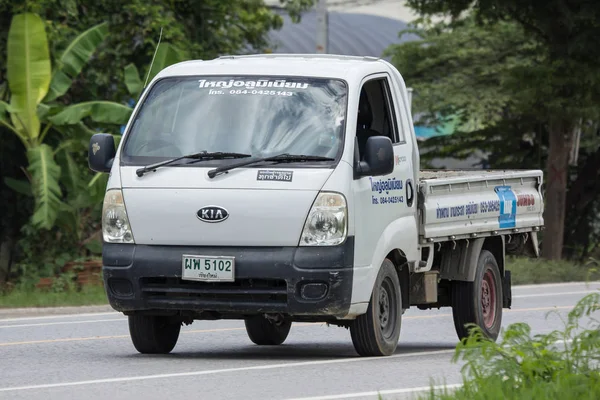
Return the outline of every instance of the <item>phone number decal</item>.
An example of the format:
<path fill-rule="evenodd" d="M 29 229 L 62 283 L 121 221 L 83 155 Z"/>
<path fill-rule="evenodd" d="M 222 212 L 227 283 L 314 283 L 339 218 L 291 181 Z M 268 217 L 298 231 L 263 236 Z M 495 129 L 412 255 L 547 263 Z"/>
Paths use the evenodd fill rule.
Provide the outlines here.
<path fill-rule="evenodd" d="M 294 92 L 289 91 L 271 90 L 265 90 L 255 89 L 251 90 L 245 89 L 233 89 L 229 90 L 209 89 L 209 95 L 222 95 L 226 94 L 233 95 L 252 95 L 283 96 L 288 97 L 294 95 Z"/>

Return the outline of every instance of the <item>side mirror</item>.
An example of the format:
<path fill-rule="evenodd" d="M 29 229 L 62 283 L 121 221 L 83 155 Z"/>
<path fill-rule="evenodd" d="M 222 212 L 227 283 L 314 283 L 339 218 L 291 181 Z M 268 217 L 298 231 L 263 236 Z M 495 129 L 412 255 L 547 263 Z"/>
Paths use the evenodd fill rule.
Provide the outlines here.
<path fill-rule="evenodd" d="M 394 155 L 392 142 L 387 136 L 374 136 L 373 137 L 369 137 L 366 143 L 364 161 L 360 161 L 358 164 L 358 176 L 377 176 L 386 175 L 392 173 L 394 169 Z"/>
<path fill-rule="evenodd" d="M 90 140 L 88 151 L 88 160 L 89 168 L 97 172 L 110 172 L 111 167 L 116 154 L 115 143 L 112 134 L 94 134 Z"/>

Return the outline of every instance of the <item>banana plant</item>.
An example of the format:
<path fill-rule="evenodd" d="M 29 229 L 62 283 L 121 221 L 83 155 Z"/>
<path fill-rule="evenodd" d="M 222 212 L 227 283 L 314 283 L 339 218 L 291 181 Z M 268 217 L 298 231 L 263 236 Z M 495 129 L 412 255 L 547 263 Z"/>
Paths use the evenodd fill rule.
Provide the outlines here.
<path fill-rule="evenodd" d="M 53 227 L 59 212 L 65 208 L 61 182 L 61 168 L 55 157 L 58 152 L 74 150 L 68 144 L 82 141 L 73 139 L 78 135 L 90 136 L 94 131 L 83 123 L 86 118 L 94 122 L 120 125 L 127 121 L 132 111 L 130 107 L 122 104 L 104 101 L 95 101 L 66 105 L 56 101 L 67 92 L 76 77 L 108 34 L 107 23 L 94 26 L 76 37 L 56 60 L 53 71 L 44 23 L 37 14 L 25 13 L 13 16 L 7 40 L 7 77 L 10 101 L 0 101 L 0 124 L 16 135 L 24 145 L 29 165 L 26 170 L 28 181 L 4 180 L 7 185 L 23 193 L 30 192 L 35 198 L 35 207 L 31 223 L 40 228 L 49 229 Z M 44 141 L 49 132 L 63 134 L 63 145 L 54 149 Z"/>
<path fill-rule="evenodd" d="M 185 52 L 169 43 L 158 43 L 152 62 L 147 68 L 145 79 L 143 82 L 137 67 L 132 63 L 128 64 L 124 69 L 125 84 L 129 92 L 137 101 L 147 83 L 151 81 L 161 70 L 171 65 L 188 59 L 186 52 Z"/>

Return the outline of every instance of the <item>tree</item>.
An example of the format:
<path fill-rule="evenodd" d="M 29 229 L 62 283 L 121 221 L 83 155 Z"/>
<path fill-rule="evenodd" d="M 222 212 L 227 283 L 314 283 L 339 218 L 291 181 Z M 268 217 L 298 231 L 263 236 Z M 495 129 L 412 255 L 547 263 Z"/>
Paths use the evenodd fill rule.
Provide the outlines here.
<path fill-rule="evenodd" d="M 77 145 L 77 135 L 89 136 L 93 131 L 82 122 L 87 117 L 94 122 L 118 124 L 125 123 L 131 114 L 131 109 L 125 105 L 104 101 L 89 101 L 66 106 L 54 101 L 67 92 L 74 76 L 78 75 L 106 34 L 105 25 L 101 24 L 91 28 L 80 35 L 64 50 L 56 63 L 57 67 L 52 73 L 50 57 L 44 24 L 37 14 L 25 13 L 14 16 L 10 26 L 7 48 L 7 78 L 10 95 L 10 102 L 0 101 L 0 123 L 19 138 L 26 150 L 29 165 L 27 169 L 32 188 L 24 181 L 6 180 L 13 188 L 24 193 L 31 191 L 35 200 L 35 210 L 31 221 L 40 228 L 51 229 L 62 206 L 62 191 L 59 182 L 62 168 L 56 163 L 55 154 L 61 151 L 68 152 L 71 143 Z M 56 149 L 44 142 L 49 132 L 63 133 L 62 144 Z M 79 174 L 72 158 L 67 152 L 65 156 L 66 168 L 74 174 Z"/>
<path fill-rule="evenodd" d="M 42 119 L 42 126 L 57 114 L 59 107 L 77 104 L 81 106 L 55 118 L 41 143 L 52 148 L 55 162 L 60 168 L 60 208 L 51 231 L 34 229 L 30 224 L 23 225 L 25 213 L 34 213 L 32 187 L 22 177 L 31 173 L 20 165 L 26 165 L 25 143 L 4 125 L 0 124 L 0 174 L 9 186 L 0 183 L 0 206 L 3 218 L 0 227 L 0 270 L 24 257 L 27 264 L 38 265 L 65 252 L 75 256 L 74 245 L 89 246 L 89 234 L 98 229 L 96 224 L 98 209 L 106 182 L 106 176 L 93 176 L 87 167 L 86 152 L 90 130 L 80 123 L 72 124 L 80 115 L 93 129 L 113 133 L 118 141 L 119 126 L 91 119 L 100 109 L 89 102 L 101 99 L 129 104 L 137 98 L 145 81 L 156 73 L 158 68 L 179 60 L 194 58 L 205 59 L 228 53 L 268 51 L 267 32 L 281 26 L 284 20 L 261 0 L 127 0 L 101 0 L 94 2 L 75 0 L 34 0 L 20 1 L 0 0 L 0 99 L 9 103 L 10 93 L 7 80 L 7 41 L 13 15 L 29 12 L 38 14 L 44 22 L 50 54 L 64 54 L 73 39 L 91 26 L 99 26 L 104 38 L 88 60 L 84 73 L 62 68 L 61 57 L 50 58 L 53 79 L 45 99 L 38 105 L 38 112 L 44 112 L 49 102 L 55 105 Z M 315 0 L 280 0 L 281 6 L 296 22 L 302 11 L 313 4 Z M 162 29 L 162 39 L 150 77 L 146 68 L 153 58 Z M 55 93 L 55 83 L 71 84 L 62 96 Z M 21 254 L 11 255 L 18 234 Z M 13 125 L 9 115 L 10 107 L 2 106 L 3 116 Z M 47 255 L 28 257 L 43 252 Z"/>
<path fill-rule="evenodd" d="M 0 0 L 0 54 L 3 54 L 10 18 L 16 13 L 31 12 L 41 15 L 46 24 L 52 52 L 59 52 L 67 46 L 66 39 L 92 26 L 106 22 L 109 32 L 107 39 L 98 49 L 84 76 L 77 76 L 65 101 L 82 101 L 100 98 L 115 101 L 126 101 L 130 96 L 122 84 L 124 68 L 131 63 L 136 66 L 149 65 L 154 54 L 162 28 L 162 40 L 170 43 L 187 58 L 208 59 L 224 54 L 248 52 L 260 52 L 268 48 L 267 33 L 282 26 L 283 18 L 264 4 L 263 0 L 178 0 L 174 1 L 158 0 L 99 0 L 91 3 L 78 0 L 29 0 L 25 2 L 16 2 L 9 0 Z M 280 0 L 283 8 L 289 12 L 295 21 L 300 17 L 300 13 L 312 5 L 315 0 Z M 3 80 L 3 69 L 4 61 L 0 55 L 0 86 Z"/>
<path fill-rule="evenodd" d="M 563 247 L 569 164 L 569 156 L 579 122 L 598 118 L 597 104 L 600 97 L 600 49 L 597 45 L 597 39 L 600 35 L 600 3 L 583 0 L 551 0 L 547 1 L 531 0 L 479 0 L 475 2 L 468 0 L 407 0 L 407 4 L 424 15 L 442 14 L 451 17 L 452 25 L 461 24 L 465 14 L 470 14 L 482 28 L 491 29 L 499 23 L 514 21 L 527 35 L 526 39 L 536 48 L 537 58 L 530 63 L 513 70 L 520 84 L 512 94 L 516 102 L 529 110 L 533 110 L 548 132 L 548 153 L 546 165 L 546 208 L 545 215 L 546 229 L 541 253 L 547 259 L 561 259 Z"/>

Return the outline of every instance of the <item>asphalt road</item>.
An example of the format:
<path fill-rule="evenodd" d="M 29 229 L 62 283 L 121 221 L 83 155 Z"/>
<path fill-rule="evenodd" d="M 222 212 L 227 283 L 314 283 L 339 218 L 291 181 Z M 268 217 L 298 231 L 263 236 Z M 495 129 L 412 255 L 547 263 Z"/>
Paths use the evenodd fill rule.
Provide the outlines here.
<path fill-rule="evenodd" d="M 360 358 L 355 354 L 348 330 L 323 324 L 294 324 L 287 341 L 279 347 L 259 347 L 249 342 L 242 321 L 197 321 L 183 329 L 178 344 L 171 354 L 163 356 L 142 355 L 136 352 L 129 338 L 126 317 L 114 312 L 0 319 L 0 399 L 111 399 L 285 399 L 316 399 L 377 398 L 374 392 L 381 391 L 384 399 L 411 398 L 429 384 L 460 384 L 460 365 L 451 362 L 456 339 L 450 309 L 423 311 L 410 309 L 404 316 L 399 346 L 395 355 L 381 358 Z M 564 315 L 584 295 L 600 289 L 600 282 L 591 284 L 568 284 L 513 287 L 513 310 L 504 310 L 503 325 L 520 321 L 529 322 L 534 333 L 548 332 L 563 325 L 557 315 L 547 313 L 553 309 Z"/>

